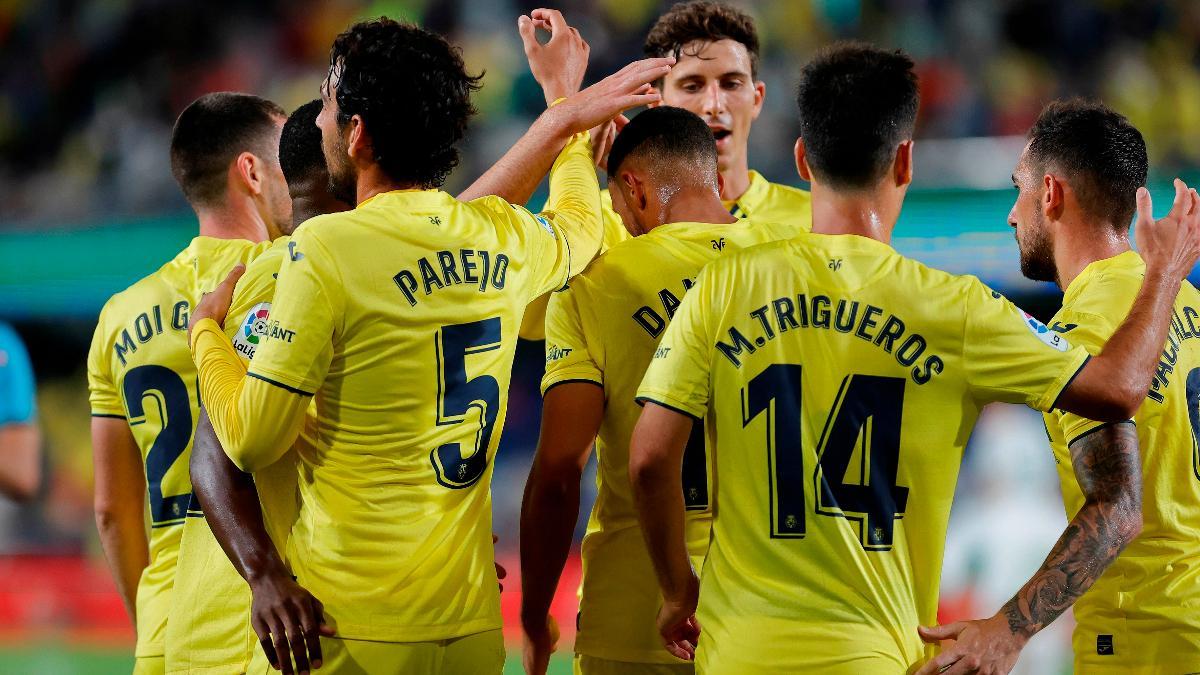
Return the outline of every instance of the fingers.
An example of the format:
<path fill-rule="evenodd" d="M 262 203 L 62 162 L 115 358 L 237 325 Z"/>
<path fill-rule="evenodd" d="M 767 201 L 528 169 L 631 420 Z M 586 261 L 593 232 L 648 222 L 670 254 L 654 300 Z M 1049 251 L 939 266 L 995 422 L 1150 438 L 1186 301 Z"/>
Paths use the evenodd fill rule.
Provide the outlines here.
<path fill-rule="evenodd" d="M 953 649 L 942 652 L 936 657 L 925 664 L 917 671 L 915 675 L 936 675 L 957 662 L 962 658 L 962 655 Z"/>
<path fill-rule="evenodd" d="M 1136 202 L 1138 218 L 1138 222 L 1153 222 L 1153 213 L 1152 200 L 1148 189 L 1144 187 L 1139 187 L 1136 193 Z"/>
<path fill-rule="evenodd" d="M 570 34 L 570 29 L 561 12 L 551 9 L 540 8 L 533 10 L 530 15 L 532 19 L 546 21 L 550 25 L 551 37 L 551 41 L 555 40 L 561 36 L 565 36 Z"/>
<path fill-rule="evenodd" d="M 257 614 L 252 614 L 251 620 L 252 628 L 259 639 L 259 642 L 272 668 L 279 670 L 279 662 L 277 653 L 272 643 L 270 629 Z"/>
<path fill-rule="evenodd" d="M 306 622 L 302 616 L 303 610 L 297 605 L 287 604 L 284 609 L 285 614 L 281 617 L 283 637 L 288 641 L 282 656 L 286 659 L 290 650 L 292 660 L 295 665 L 295 672 L 303 675 L 307 675 L 310 669 L 308 656 L 306 631 L 304 626 Z"/>
<path fill-rule="evenodd" d="M 285 675 L 292 675 L 293 671 L 290 650 L 285 627 L 282 621 L 276 616 L 271 626 L 271 633 L 270 638 L 275 652 L 278 657 L 274 665 L 278 670 Z"/>
<path fill-rule="evenodd" d="M 222 282 L 220 286 L 227 286 L 231 292 L 237 281 L 243 276 L 246 270 L 246 266 L 240 263 L 233 268 Z"/>
<path fill-rule="evenodd" d="M 683 644 L 672 642 L 667 642 L 665 645 L 668 651 L 677 658 L 684 660 L 690 661 L 694 660 L 694 646 L 690 649 Z"/>
<path fill-rule="evenodd" d="M 1174 214 L 1187 213 L 1187 204 L 1190 200 L 1186 184 L 1180 178 L 1175 178 L 1173 182 L 1175 190 L 1175 194 L 1170 213 Z"/>
<path fill-rule="evenodd" d="M 918 632 L 921 638 L 926 642 L 937 642 L 942 640 L 955 639 L 963 631 L 967 624 L 961 621 L 949 624 L 930 627 L 926 627 L 922 626 L 918 627 Z"/>
<path fill-rule="evenodd" d="M 526 56 L 529 56 L 540 46 L 536 37 L 536 27 L 534 21 L 527 16 L 523 15 L 518 18 L 518 29 Z"/>
<path fill-rule="evenodd" d="M 314 670 L 321 667 L 323 658 L 320 641 L 320 613 L 316 609 L 316 602 L 314 599 L 300 614 L 300 625 L 304 642 L 307 648 L 309 662 Z"/>

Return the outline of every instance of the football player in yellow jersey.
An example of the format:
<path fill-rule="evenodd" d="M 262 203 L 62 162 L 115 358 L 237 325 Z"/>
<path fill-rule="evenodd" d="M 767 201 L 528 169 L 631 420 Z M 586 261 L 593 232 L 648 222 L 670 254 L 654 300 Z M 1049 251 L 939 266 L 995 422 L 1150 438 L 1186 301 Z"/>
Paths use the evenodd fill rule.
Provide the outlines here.
<path fill-rule="evenodd" d="M 553 645 L 548 612 L 571 542 L 578 509 L 581 474 L 595 441 L 599 466 L 598 494 L 583 545 L 583 573 L 576 643 L 576 669 L 583 673 L 691 673 L 693 667 L 663 651 L 655 623 L 661 601 L 654 573 L 637 524 L 628 482 L 628 442 L 639 411 L 633 398 L 661 335 L 700 268 L 723 254 L 754 244 L 788 238 L 807 230 L 799 223 L 777 224 L 737 219 L 721 204 L 715 140 L 702 119 L 683 109 L 663 106 L 652 108 L 633 119 L 615 140 L 607 166 L 615 203 L 630 231 L 642 235 L 614 247 L 552 297 L 547 316 L 546 368 L 541 436 L 525 492 L 521 525 L 522 618 L 527 638 L 525 660 L 527 672 L 544 674 Z M 703 438 L 699 433 L 685 469 L 689 551 L 695 560 L 703 559 L 711 517 Z"/>
<path fill-rule="evenodd" d="M 275 613 L 284 602 L 295 602 L 302 610 L 311 608 L 312 598 L 292 580 L 263 526 L 263 509 L 259 507 L 259 493 L 276 520 L 275 531 L 287 531 L 281 524 L 295 508 L 295 473 L 288 484 L 286 462 L 279 462 L 253 478 L 237 470 L 216 443 L 210 423 L 202 409 L 191 454 L 190 473 L 196 499 L 204 509 L 206 517 L 189 519 L 184 525 L 174 589 L 174 604 L 167 627 L 165 664 L 167 673 L 243 673 L 258 642 L 248 625 L 252 594 L 239 572 L 258 588 L 262 612 Z M 331 194 L 316 118 L 321 108 L 321 100 L 314 100 L 294 110 L 285 123 L 279 141 L 279 161 L 291 197 L 293 221 L 297 225 L 317 215 L 344 211 L 351 207 Z M 275 284 L 274 277 L 287 254 L 288 237 L 280 237 L 249 265 L 238 286 L 225 328 L 239 354 L 248 361 L 265 331 Z M 221 541 L 259 537 L 259 547 L 251 553 L 231 556 L 238 569 L 229 562 L 212 530 L 228 524 Z M 247 500 L 215 493 L 215 485 L 227 485 L 230 493 L 249 493 Z M 237 514 L 238 522 L 230 524 L 229 518 L 240 508 L 251 512 Z"/>
<path fill-rule="evenodd" d="M 1064 551 L 1091 551 L 1094 558 L 1110 565 L 1080 565 L 1084 558 L 1061 555 L 1049 559 L 1032 583 L 1002 608 L 1010 629 L 991 636 L 977 621 L 947 626 L 936 637 L 958 637 L 956 646 L 942 655 L 996 652 L 1049 622 L 1074 601 L 1075 673 L 1200 673 L 1200 456 L 1197 452 L 1200 349 L 1197 345 L 1200 293 L 1185 281 L 1175 300 L 1171 328 L 1148 395 L 1131 421 L 1106 425 L 1060 410 L 1044 414 L 1071 523 L 1063 536 Z M 1012 176 L 1019 193 L 1009 217 L 1020 243 L 1022 271 L 1031 279 L 1056 282 L 1065 292 L 1062 308 L 1050 328 L 1092 351 L 1100 350 L 1116 328 L 1115 318 L 1128 313 L 1147 266 L 1130 247 L 1127 228 L 1136 206 L 1134 194 L 1147 178 L 1147 155 L 1142 135 L 1123 117 L 1098 103 L 1070 100 L 1047 105 L 1029 134 L 1029 142 Z"/>
<path fill-rule="evenodd" d="M 748 143 L 750 131 L 762 108 L 767 86 L 758 76 L 759 40 L 754 20 L 740 9 L 720 2 L 703 0 L 679 3 L 658 18 L 645 39 L 644 52 L 648 57 L 676 56 L 677 63 L 670 73 L 657 83 L 663 105 L 685 108 L 703 118 L 717 141 L 718 166 L 722 179 L 721 200 L 732 215 L 761 222 L 797 223 L 808 229 L 811 222 L 810 193 L 790 186 L 771 182 L 748 167 Z M 604 237 L 601 252 L 630 237 L 617 211 L 612 208 L 610 190 L 602 190 Z M 543 339 L 547 295 L 532 303 L 522 323 L 521 338 Z M 547 74 L 553 71 L 553 60 L 529 55 L 530 68 L 550 102 L 567 94 L 552 85 Z M 600 145 L 616 131 L 610 125 L 594 132 Z M 528 54 L 533 31 L 521 32 Z"/>
<path fill-rule="evenodd" d="M 1149 386 L 1181 282 L 1200 254 L 1200 215 L 1194 193 L 1181 188 L 1171 215 L 1157 223 L 1144 214 L 1137 231 L 1148 268 L 1133 311 L 1096 357 L 1020 311 L 974 278 L 949 275 L 903 257 L 887 245 L 912 176 L 912 135 L 918 104 L 917 81 L 908 56 L 859 44 L 841 44 L 824 51 L 804 68 L 798 94 L 802 135 L 796 146 L 797 167 L 813 184 L 814 231 L 785 242 L 769 243 L 724 257 L 705 268 L 668 327 L 637 394 L 646 404 L 631 441 L 630 474 L 639 517 L 665 599 L 658 623 L 668 649 L 680 655 L 695 653 L 699 672 L 907 673 L 933 655 L 918 636 L 918 626 L 935 621 L 941 561 L 950 506 L 963 449 L 981 407 L 991 401 L 1021 402 L 1044 411 L 1057 408 L 1103 420 L 1121 420 L 1136 410 Z M 683 452 L 695 417 L 714 433 L 712 538 L 700 582 L 688 560 L 680 479 Z M 1100 566 L 1105 556 L 1059 544 L 1052 555 Z M 952 663 L 946 673 L 972 672 L 975 656 Z M 1072 592 L 1078 578 L 1058 580 L 1060 592 Z"/>
<path fill-rule="evenodd" d="M 198 217 L 200 234 L 175 259 L 111 299 L 102 311 L 91 347 L 88 363 L 95 473 L 95 505 L 98 530 L 117 585 L 137 628 L 137 672 L 162 672 L 163 642 L 181 533 L 185 517 L 202 515 L 190 507 L 189 455 L 199 403 L 195 370 L 186 345 L 188 313 L 204 289 L 218 282 L 229 266 L 249 260 L 259 249 L 259 243 L 279 235 L 291 223 L 291 209 L 277 155 L 279 134 L 287 114 L 272 102 L 244 94 L 221 93 L 205 95 L 184 109 L 173 130 L 171 146 L 172 172 Z M 148 538 L 145 528 L 147 494 L 151 526 Z"/>
<path fill-rule="evenodd" d="M 336 671 L 369 668 L 371 672 L 499 672 L 504 662 L 490 526 L 490 463 L 498 443 L 519 319 L 531 298 L 561 285 L 593 257 L 600 241 L 598 190 L 586 134 L 575 136 L 553 163 L 550 209 L 539 216 L 492 196 L 463 203 L 437 189 L 457 160 L 456 146 L 471 113 L 469 95 L 479 80 L 466 74 L 461 58 L 443 38 L 413 26 L 382 19 L 355 25 L 335 40 L 318 120 L 334 192 L 355 198 L 355 210 L 313 218 L 298 229 L 278 280 L 267 337 L 257 348 L 248 374 L 219 325 L 224 309 L 217 300 L 193 313 L 193 344 L 207 410 L 223 447 L 240 469 L 254 472 L 275 462 L 300 436 L 306 409 L 315 396 L 315 419 L 296 448 L 301 509 L 288 536 L 286 558 L 299 582 L 324 603 L 325 617 L 338 635 L 323 642 L 324 665 Z M 670 58 L 639 61 L 541 115 L 528 134 L 544 147 L 555 146 L 627 108 L 657 100 L 648 84 L 670 70 Z M 270 670 L 257 651 L 250 672 Z M 303 636 L 271 635 L 277 645 Z M 544 170 L 551 160 L 524 167 Z"/>

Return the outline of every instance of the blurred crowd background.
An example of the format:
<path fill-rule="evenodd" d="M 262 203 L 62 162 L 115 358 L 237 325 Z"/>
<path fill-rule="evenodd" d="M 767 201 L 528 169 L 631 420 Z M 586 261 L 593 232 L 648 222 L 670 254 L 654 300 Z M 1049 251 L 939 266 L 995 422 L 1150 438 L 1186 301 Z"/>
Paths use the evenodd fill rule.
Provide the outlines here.
<path fill-rule="evenodd" d="M 28 348 L 38 385 L 38 423 L 42 433 L 42 477 L 36 496 L 26 505 L 0 505 L 0 672 L 119 672 L 129 665 L 133 634 L 102 563 L 91 511 L 91 468 L 84 361 L 102 301 L 179 251 L 194 232 L 194 221 L 169 171 L 167 147 L 174 117 L 202 92 L 233 89 L 267 96 L 290 110 L 317 96 L 333 37 L 355 20 L 381 15 L 407 19 L 446 34 L 461 47 L 469 69 L 486 73 L 461 164 L 446 187 L 451 193 L 470 182 L 506 150 L 545 105 L 524 61 L 515 17 L 543 4 L 524 0 L 274 0 L 252 3 L 224 0 L 10 0 L 0 3 L 0 320 L 12 323 Z M 1064 95 L 1097 96 L 1129 117 L 1148 139 L 1154 186 L 1200 167 L 1200 3 L 1184 0 L 761 0 L 734 2 L 756 17 L 763 50 L 759 76 L 768 84 L 765 108 L 751 135 L 750 165 L 775 181 L 797 183 L 790 150 L 797 133 L 792 90 L 801 65 L 814 50 L 838 38 L 858 38 L 906 50 L 918 61 L 922 92 L 915 188 L 897 233 L 897 248 L 942 268 L 977 274 L 1045 320 L 1057 309 L 1057 290 L 1019 279 L 1015 244 L 1005 220 L 1012 198 L 1009 176 L 1027 130 L 1045 101 Z M 968 448 L 947 549 L 942 613 L 948 618 L 992 613 L 1038 565 L 1066 521 L 1040 416 L 1022 408 L 989 408 Z M 514 572 L 520 495 L 537 435 L 541 343 L 526 343 L 518 354 L 507 426 L 493 486 L 500 555 Z M 647 28 L 669 4 L 653 0 L 571 0 L 553 3 L 592 45 L 587 84 L 639 57 Z M 1030 673 L 1069 672 L 1068 617 L 1032 641 L 1020 669 Z M 569 626 L 571 588 L 566 584 L 560 624 Z M 516 587 L 510 577 L 505 606 L 514 606 Z"/>

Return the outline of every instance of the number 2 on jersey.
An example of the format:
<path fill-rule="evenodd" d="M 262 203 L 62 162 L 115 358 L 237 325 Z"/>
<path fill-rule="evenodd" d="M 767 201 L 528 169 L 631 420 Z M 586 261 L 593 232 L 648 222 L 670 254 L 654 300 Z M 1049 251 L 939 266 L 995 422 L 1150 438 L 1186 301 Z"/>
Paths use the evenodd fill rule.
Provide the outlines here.
<path fill-rule="evenodd" d="M 500 390 L 495 377 L 486 374 L 467 379 L 466 360 L 467 355 L 500 349 L 501 323 L 499 316 L 480 321 L 442 326 L 435 337 L 435 345 L 438 368 L 437 426 L 455 425 L 467 422 L 467 413 L 472 408 L 479 409 L 479 428 L 474 435 L 474 446 L 465 450 L 464 443 L 456 442 L 448 443 L 432 450 L 430 456 L 439 484 L 452 489 L 467 488 L 476 483 L 486 470 L 488 447 L 499 410 Z"/>
<path fill-rule="evenodd" d="M 144 365 L 133 368 L 125 375 L 122 387 L 130 427 L 147 423 L 146 399 L 151 398 L 156 402 L 162 426 L 146 456 L 146 472 L 151 522 L 154 527 L 178 524 L 185 518 L 192 497 L 191 492 L 167 496 L 163 495 L 162 482 L 168 471 L 186 450 L 193 431 L 190 396 L 182 378 L 171 369 L 158 365 Z"/>
<path fill-rule="evenodd" d="M 903 516 L 907 506 L 908 487 L 896 485 L 904 388 L 903 378 L 861 375 L 846 376 L 824 426 L 817 450 L 818 459 L 813 475 L 816 514 L 844 518 L 858 524 L 860 544 L 867 550 L 889 550 L 893 542 L 895 520 Z M 793 364 L 772 364 L 749 382 L 742 392 L 743 427 L 749 426 L 759 415 L 766 414 L 767 454 L 770 479 L 771 538 L 803 538 L 806 532 L 805 475 L 801 427 L 801 366 Z"/>

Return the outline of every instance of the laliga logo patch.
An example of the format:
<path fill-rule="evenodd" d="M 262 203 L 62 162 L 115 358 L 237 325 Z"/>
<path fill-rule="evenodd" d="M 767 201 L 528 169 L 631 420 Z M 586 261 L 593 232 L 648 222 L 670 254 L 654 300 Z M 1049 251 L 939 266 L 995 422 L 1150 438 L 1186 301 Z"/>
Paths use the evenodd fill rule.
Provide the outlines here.
<path fill-rule="evenodd" d="M 554 238 L 557 238 L 556 232 L 549 222 L 542 216 L 538 215 L 534 215 L 535 220 Z"/>
<path fill-rule="evenodd" d="M 256 348 L 267 334 L 270 303 L 264 302 L 256 305 L 248 312 L 233 340 L 233 344 L 236 351 L 248 359 L 252 359 Z"/>
<path fill-rule="evenodd" d="M 1021 309 L 1020 312 L 1027 326 L 1036 337 L 1045 344 L 1061 352 L 1066 352 L 1070 347 L 1069 343 L 1058 333 L 1050 329 L 1034 317 Z"/>

